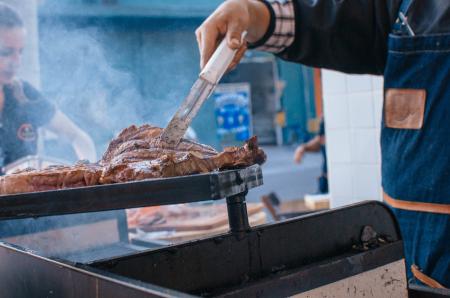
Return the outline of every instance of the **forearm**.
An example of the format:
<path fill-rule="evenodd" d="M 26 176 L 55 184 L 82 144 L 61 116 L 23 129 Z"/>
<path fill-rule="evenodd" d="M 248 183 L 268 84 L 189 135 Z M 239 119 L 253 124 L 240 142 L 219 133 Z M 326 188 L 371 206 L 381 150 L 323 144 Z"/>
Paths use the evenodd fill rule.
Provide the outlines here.
<path fill-rule="evenodd" d="M 313 138 L 313 139 L 306 143 L 302 145 L 304 148 L 305 152 L 316 152 L 320 151 L 321 145 L 320 138 L 321 137 L 317 136 Z"/>
<path fill-rule="evenodd" d="M 60 138 L 69 142 L 72 146 L 79 160 L 88 160 L 91 162 L 96 162 L 96 154 L 95 145 L 89 135 L 82 130 L 65 115 L 65 114 L 58 110 L 55 114 L 51 120 L 47 125 L 46 128 L 55 133 Z"/>
<path fill-rule="evenodd" d="M 307 0 L 289 0 L 285 2 L 271 0 L 272 12 L 276 16 L 271 18 L 268 28 L 273 31 L 265 35 L 265 40 L 260 40 L 256 43 L 257 49 L 272 52 L 284 59 L 316 67 L 327 68 L 352 73 L 364 73 L 381 74 L 384 68 L 386 56 L 387 38 L 395 19 L 400 0 L 365 0 L 361 1 L 345 0 L 340 1 L 324 0 L 311 1 Z M 287 21 L 293 15 L 296 24 L 289 30 L 285 29 L 291 24 Z"/>
<path fill-rule="evenodd" d="M 249 26 L 247 30 L 247 34 L 246 39 L 248 42 L 253 43 L 257 41 L 262 39 L 266 33 L 268 31 L 271 19 L 271 12 L 266 4 L 261 1 L 257 0 L 248 0 L 248 7 L 250 18 L 249 22 Z"/>

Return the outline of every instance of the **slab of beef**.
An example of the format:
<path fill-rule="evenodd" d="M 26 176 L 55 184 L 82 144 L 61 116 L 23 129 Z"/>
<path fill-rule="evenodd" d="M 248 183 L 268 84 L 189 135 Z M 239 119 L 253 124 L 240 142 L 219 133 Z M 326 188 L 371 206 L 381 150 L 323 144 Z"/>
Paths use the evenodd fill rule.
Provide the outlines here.
<path fill-rule="evenodd" d="M 105 167 L 99 182 L 104 183 L 115 183 L 148 178 L 169 177 L 209 172 L 217 170 L 243 167 L 258 163 L 262 164 L 266 158 L 264 152 L 258 148 L 256 137 L 250 138 L 243 147 L 230 147 L 219 153 L 209 146 L 196 143 L 185 139 L 174 149 L 169 147 L 160 141 L 162 129 L 148 125 L 144 125 L 140 127 L 132 126 L 126 129 L 115 139 L 111 142 L 100 163 Z"/>
<path fill-rule="evenodd" d="M 79 163 L 72 166 L 52 166 L 46 169 L 42 170 L 27 169 L 8 175 L 0 177 L 0 194 L 10 194 L 30 192 L 42 191 L 76 187 L 90 186 L 99 184 L 99 182 L 102 172 L 102 168 L 97 164 L 87 164 Z"/>
<path fill-rule="evenodd" d="M 266 158 L 265 153 L 258 147 L 256 137 L 252 137 L 241 147 L 229 147 L 220 153 L 209 146 L 183 139 L 176 148 L 171 148 L 160 141 L 161 128 L 145 125 L 138 127 L 133 125 L 125 129 L 114 139 L 110 143 L 101 160 L 94 164 L 87 164 L 79 163 L 73 166 L 61 166 L 53 167 L 43 170 L 27 170 L 5 176 L 0 177 L 0 194 L 8 194 L 39 191 L 106 184 L 139 180 L 153 178 L 180 176 L 249 166 L 255 164 L 262 164 Z"/>

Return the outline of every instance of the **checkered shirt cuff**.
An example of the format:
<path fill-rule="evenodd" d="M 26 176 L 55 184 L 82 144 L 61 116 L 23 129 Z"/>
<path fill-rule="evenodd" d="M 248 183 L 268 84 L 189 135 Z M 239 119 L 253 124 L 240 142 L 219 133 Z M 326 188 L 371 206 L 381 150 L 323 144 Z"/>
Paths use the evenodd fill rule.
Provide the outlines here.
<path fill-rule="evenodd" d="M 295 17 L 293 0 L 261 0 L 269 9 L 271 16 L 271 20 L 266 34 L 258 42 L 249 45 L 252 49 L 274 53 L 276 54 L 281 52 L 290 46 L 294 42 L 295 34 Z"/>

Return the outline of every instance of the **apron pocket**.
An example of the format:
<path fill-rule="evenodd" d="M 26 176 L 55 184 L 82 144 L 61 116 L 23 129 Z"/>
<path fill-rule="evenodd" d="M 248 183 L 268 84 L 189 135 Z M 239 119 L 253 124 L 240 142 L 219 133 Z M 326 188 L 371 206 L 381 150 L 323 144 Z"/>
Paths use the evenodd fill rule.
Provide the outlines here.
<path fill-rule="evenodd" d="M 386 127 L 401 129 L 421 129 L 423 125 L 426 96 L 426 91 L 423 89 L 387 89 L 385 95 L 384 114 Z"/>

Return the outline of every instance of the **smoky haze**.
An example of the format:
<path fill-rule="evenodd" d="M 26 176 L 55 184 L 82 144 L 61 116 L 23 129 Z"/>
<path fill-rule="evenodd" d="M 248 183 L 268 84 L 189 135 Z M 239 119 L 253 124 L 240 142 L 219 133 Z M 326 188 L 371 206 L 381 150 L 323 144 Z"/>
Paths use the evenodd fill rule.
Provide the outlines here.
<path fill-rule="evenodd" d="M 130 21 L 95 21 L 56 17 L 49 11 L 39 17 L 39 49 L 41 76 L 41 90 L 44 96 L 53 102 L 79 126 L 93 138 L 97 148 L 97 156 L 100 157 L 109 142 L 120 130 L 133 124 L 151 123 L 160 126 L 165 126 L 194 81 L 198 73 L 198 54 L 195 43 L 194 25 L 173 24 L 166 21 L 161 27 L 159 23 Z M 7 230 L 20 230 L 20 233 L 40 233 L 44 230 L 62 226 L 79 225 L 87 220 L 96 221 L 97 213 L 79 216 L 66 216 L 9 221 L 3 221 L 1 227 Z M 61 144 L 58 140 L 46 145 L 48 155 L 74 162 L 75 156 L 69 146 Z M 48 246 L 45 237 L 38 236 L 31 239 L 32 245 L 26 240 L 16 240 L 16 244 L 36 249 L 40 254 L 49 255 L 52 251 L 39 251 Z M 59 237 L 55 245 L 62 246 L 69 243 L 76 244 L 78 235 L 65 231 L 63 237 Z M 118 213 L 124 215 L 121 209 Z"/>
<path fill-rule="evenodd" d="M 194 81 L 198 71 L 198 56 L 193 29 L 184 31 L 175 30 L 178 25 L 167 25 L 163 29 L 150 26 L 142 28 L 136 25 L 104 23 L 100 24 L 67 24 L 59 19 L 40 22 L 40 54 L 42 91 L 47 98 L 56 103 L 58 107 L 91 136 L 96 144 L 98 155 L 103 152 L 111 138 L 124 128 L 134 124 L 150 123 L 159 126 L 165 126 Z M 67 156 L 67 147 L 61 147 L 60 151 L 52 153 L 69 160 L 74 160 Z"/>

